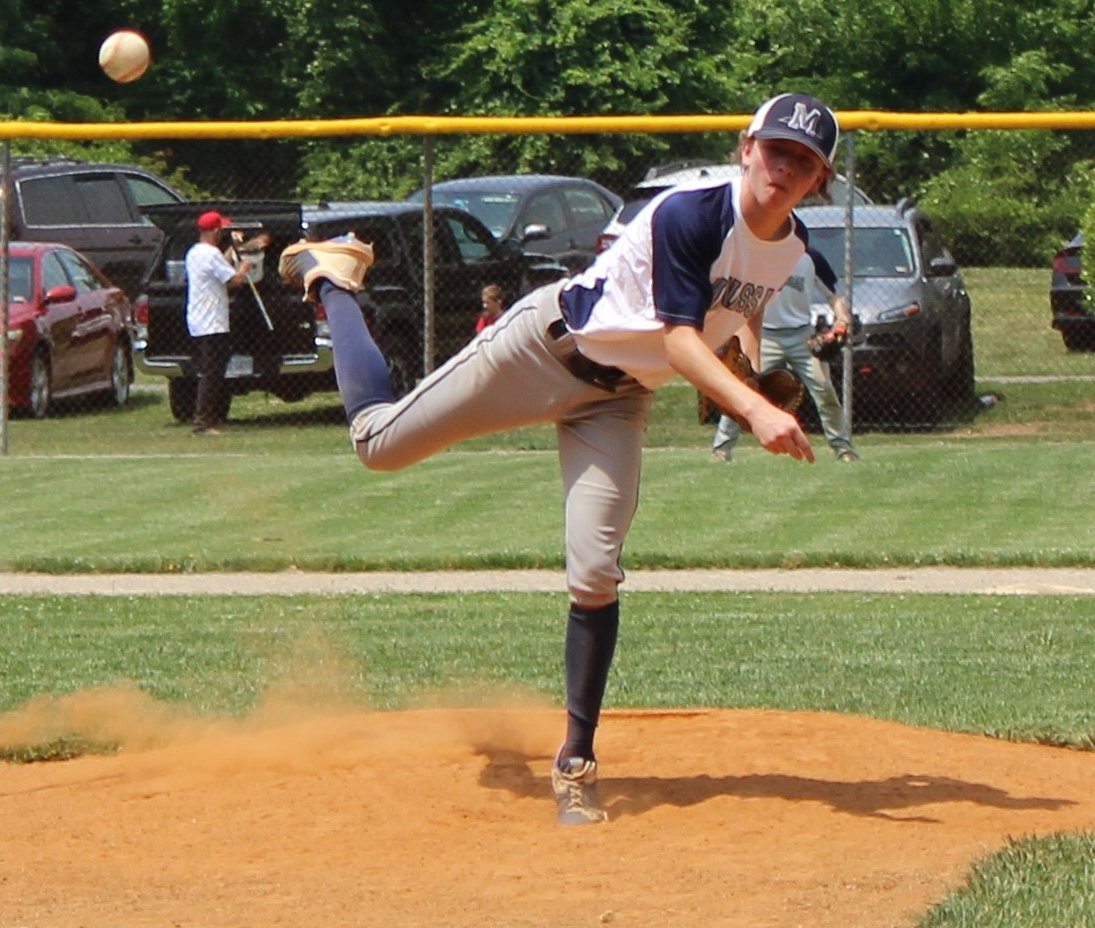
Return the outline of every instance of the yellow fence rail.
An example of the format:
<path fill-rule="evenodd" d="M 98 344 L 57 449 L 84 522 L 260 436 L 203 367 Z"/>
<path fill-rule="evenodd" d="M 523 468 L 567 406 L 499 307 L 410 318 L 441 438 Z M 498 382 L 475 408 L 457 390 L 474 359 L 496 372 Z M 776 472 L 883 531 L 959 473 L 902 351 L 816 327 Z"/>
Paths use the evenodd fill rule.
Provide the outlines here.
<path fill-rule="evenodd" d="M 0 121 L 0 139 L 131 140 L 139 139 L 290 138 L 360 135 L 365 136 L 484 134 L 603 134 L 637 132 L 662 134 L 742 130 L 749 124 L 749 115 L 683 115 L 679 116 L 539 116 L 483 117 L 400 116 L 318 120 L 196 121 L 125 123 L 65 123 L 26 121 Z M 872 111 L 841 111 L 836 113 L 843 131 L 920 130 L 1046 130 L 1095 129 L 1095 112 L 1005 112 L 911 113 Z"/>

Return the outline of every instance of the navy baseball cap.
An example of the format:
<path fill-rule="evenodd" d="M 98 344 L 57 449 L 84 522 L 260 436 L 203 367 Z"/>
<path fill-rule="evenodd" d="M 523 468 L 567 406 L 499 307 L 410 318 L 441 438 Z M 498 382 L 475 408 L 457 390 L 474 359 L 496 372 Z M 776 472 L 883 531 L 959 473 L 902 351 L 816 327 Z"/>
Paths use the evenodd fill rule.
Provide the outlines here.
<path fill-rule="evenodd" d="M 806 94 L 786 93 L 769 99 L 757 110 L 745 136 L 762 139 L 785 139 L 799 142 L 814 151 L 831 171 L 839 136 L 838 124 L 833 112 L 817 98 Z"/>

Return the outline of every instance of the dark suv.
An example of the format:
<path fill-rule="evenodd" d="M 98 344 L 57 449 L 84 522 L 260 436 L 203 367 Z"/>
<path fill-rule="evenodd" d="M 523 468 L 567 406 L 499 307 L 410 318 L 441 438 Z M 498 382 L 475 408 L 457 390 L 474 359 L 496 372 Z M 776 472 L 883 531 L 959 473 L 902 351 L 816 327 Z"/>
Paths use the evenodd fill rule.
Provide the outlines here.
<path fill-rule="evenodd" d="M 431 193 L 433 206 L 446 205 L 466 210 L 486 225 L 497 239 L 531 247 L 538 252 L 550 255 L 572 273 L 582 270 L 592 263 L 597 251 L 598 236 L 607 222 L 624 201 L 616 194 L 590 179 L 557 175 L 530 174 L 526 175 L 497 175 L 446 180 L 433 185 Z M 420 190 L 406 199 L 421 204 L 424 192 Z"/>
<path fill-rule="evenodd" d="M 373 246 L 374 261 L 359 299 L 371 329 L 386 354 L 397 394 L 407 391 L 424 372 L 424 293 L 426 282 L 423 258 L 423 205 L 409 202 L 359 202 L 334 204 L 304 209 L 304 228 L 308 239 L 323 240 L 350 233 Z M 456 207 L 438 206 L 433 209 L 433 362 L 436 366 L 461 349 L 474 336 L 476 318 L 481 308 L 481 290 L 488 284 L 500 284 L 509 302 L 541 285 L 566 276 L 567 269 L 548 256 L 526 252 L 513 241 L 499 242 L 476 216 Z"/>
<path fill-rule="evenodd" d="M 132 298 L 136 294 L 143 271 L 159 245 L 163 234 L 141 211 L 145 206 L 183 201 L 183 195 L 154 174 L 135 166 L 58 158 L 52 159 L 14 158 L 11 163 L 12 204 L 9 214 L 11 240 L 65 243 L 92 260 L 101 271 Z"/>

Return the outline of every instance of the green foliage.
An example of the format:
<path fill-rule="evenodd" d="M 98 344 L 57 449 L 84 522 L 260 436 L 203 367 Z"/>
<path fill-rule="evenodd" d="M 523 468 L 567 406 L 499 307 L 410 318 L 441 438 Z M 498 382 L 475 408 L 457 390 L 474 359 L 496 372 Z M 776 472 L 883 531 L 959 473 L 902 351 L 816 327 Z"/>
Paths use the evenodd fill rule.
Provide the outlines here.
<path fill-rule="evenodd" d="M 258 5 L 252 0 L 6 0 L 0 7 L 0 118 L 72 121 L 256 119 L 418 113 L 512 115 L 748 112 L 771 92 L 809 89 L 840 109 L 969 110 L 1086 109 L 1095 102 L 1095 69 L 1088 37 L 1095 28 L 1095 7 L 1079 0 L 872 0 L 748 0 L 728 6 L 705 0 L 627 0 L 590 4 L 582 0 L 426 0 L 410 5 L 389 0 L 274 0 Z M 860 184 L 882 202 L 916 194 L 930 207 L 961 260 L 1043 264 L 1048 250 L 1078 227 L 1091 199 L 1089 133 L 859 133 L 856 168 Z M 53 151 L 124 160 L 150 157 L 211 194 L 255 196 L 255 186 L 310 197 L 396 197 L 420 185 L 420 145 L 416 139 L 284 142 L 177 141 L 160 145 L 48 146 Z M 437 140 L 435 176 L 536 170 L 586 174 L 622 191 L 649 165 L 685 157 L 725 158 L 731 140 L 682 135 L 596 135 L 586 136 L 473 136 Z M 151 39 L 154 61 L 149 77 L 125 86 L 109 82 L 97 68 L 96 51 L 106 32 L 122 24 L 141 28 Z M 39 153 L 47 147 L 20 141 L 17 153 Z"/>
<path fill-rule="evenodd" d="M 401 199 L 422 185 L 422 139 L 417 136 L 399 136 L 391 139 L 364 139 L 352 141 L 315 142 L 309 145 L 302 162 L 301 180 L 296 195 L 309 202 L 338 200 Z"/>
<path fill-rule="evenodd" d="M 659 0 L 623 0 L 610 4 L 590 4 L 581 0 L 510 0 L 493 5 L 487 14 L 462 26 L 441 58 L 425 68 L 426 76 L 454 89 L 442 112 L 484 115 L 579 115 L 721 111 L 733 87 L 728 54 L 722 43 L 712 44 L 710 33 L 698 30 L 696 13 Z M 668 150 L 665 141 L 646 137 L 605 135 L 580 138 L 540 136 L 482 136 L 438 152 L 438 177 L 484 172 L 484 165 L 505 163 L 509 170 L 564 171 L 612 181 L 612 174 L 656 161 Z"/>
<path fill-rule="evenodd" d="M 953 146 L 953 164 L 922 185 L 921 204 L 932 214 L 960 264 L 1044 266 L 1059 244 L 1073 235 L 1087 202 L 1086 189 L 1090 168 L 1079 143 L 1066 134 L 1037 131 L 998 131 L 965 132 L 949 136 Z M 1017 55 L 1007 67 L 990 67 L 984 72 L 988 85 L 979 100 L 988 109 L 1027 109 L 1039 104 L 1052 109 L 1052 101 L 1047 100 L 1052 84 L 1068 76 L 1068 70 L 1048 61 L 1043 51 L 1035 50 Z"/>

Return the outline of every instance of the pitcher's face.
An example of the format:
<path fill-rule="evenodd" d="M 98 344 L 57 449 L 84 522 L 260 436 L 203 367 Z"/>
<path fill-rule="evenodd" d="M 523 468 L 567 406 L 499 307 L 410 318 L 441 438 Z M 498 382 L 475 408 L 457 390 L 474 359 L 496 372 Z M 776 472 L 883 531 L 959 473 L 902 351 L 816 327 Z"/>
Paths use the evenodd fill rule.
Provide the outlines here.
<path fill-rule="evenodd" d="M 804 199 L 820 190 L 830 172 L 819 156 L 808 147 L 796 141 L 781 139 L 747 139 L 742 149 L 742 165 L 746 168 L 745 183 L 756 204 L 764 209 L 787 214 Z"/>

